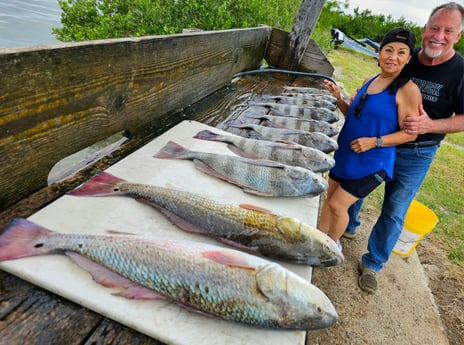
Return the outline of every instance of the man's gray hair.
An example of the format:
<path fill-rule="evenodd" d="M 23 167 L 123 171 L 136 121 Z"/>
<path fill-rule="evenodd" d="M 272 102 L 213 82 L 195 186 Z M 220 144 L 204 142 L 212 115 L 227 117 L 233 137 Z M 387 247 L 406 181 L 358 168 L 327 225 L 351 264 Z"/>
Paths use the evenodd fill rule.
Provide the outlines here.
<path fill-rule="evenodd" d="M 440 5 L 433 9 L 429 17 L 429 19 L 437 12 L 443 9 L 450 11 L 453 10 L 457 10 L 460 12 L 461 16 L 461 24 L 460 31 L 464 30 L 464 7 L 461 5 L 455 2 L 450 2 Z"/>

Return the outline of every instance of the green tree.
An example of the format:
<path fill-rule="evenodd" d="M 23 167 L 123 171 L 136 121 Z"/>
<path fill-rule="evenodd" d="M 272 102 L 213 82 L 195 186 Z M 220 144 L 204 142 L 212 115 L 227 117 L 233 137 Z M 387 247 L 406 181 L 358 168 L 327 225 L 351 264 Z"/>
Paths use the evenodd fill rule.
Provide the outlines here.
<path fill-rule="evenodd" d="M 271 0 L 265 2 L 256 0 L 227 0 L 223 1 L 211 0 L 57 0 L 63 12 L 61 18 L 62 28 L 53 28 L 53 33 L 59 41 L 78 41 L 133 36 L 156 35 L 179 33 L 185 28 L 196 28 L 206 30 L 213 30 L 237 28 L 254 27 L 262 24 L 286 30 L 290 30 L 301 5 L 301 0 L 289 0 L 285 1 Z"/>

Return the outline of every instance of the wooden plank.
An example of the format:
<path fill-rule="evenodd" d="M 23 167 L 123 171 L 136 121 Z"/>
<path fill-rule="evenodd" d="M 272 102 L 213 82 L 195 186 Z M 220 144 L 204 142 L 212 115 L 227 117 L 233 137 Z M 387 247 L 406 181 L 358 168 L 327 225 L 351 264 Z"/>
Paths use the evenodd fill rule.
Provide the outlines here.
<path fill-rule="evenodd" d="M 0 155 L 2 162 L 0 169 L 0 210 L 46 185 L 47 174 L 57 161 L 119 131 L 126 130 L 135 136 L 155 130 L 160 116 L 177 112 L 196 102 L 229 83 L 233 75 L 239 71 L 257 68 L 262 61 L 270 30 L 267 26 L 259 28 L 192 33 L 175 35 L 105 40 L 63 44 L 45 48 L 0 49 Z"/>
<path fill-rule="evenodd" d="M 323 74 L 331 77 L 333 76 L 334 68 L 323 52 L 321 50 L 317 44 L 311 39 L 310 39 L 299 66 L 298 71 L 304 72 L 317 73 Z"/>
<path fill-rule="evenodd" d="M 303 0 L 301 7 L 293 26 L 289 38 L 286 43 L 282 54 L 277 65 L 278 69 L 297 70 L 309 40 L 310 36 L 322 10 L 325 0 Z"/>
<path fill-rule="evenodd" d="M 308 44 L 305 50 L 297 70 L 301 72 L 318 73 L 332 77 L 334 69 L 330 62 L 315 42 L 311 39 L 309 39 Z M 280 58 L 284 53 L 285 49 L 287 49 L 286 44 L 289 39 L 290 33 L 279 29 L 273 28 L 270 37 L 268 47 L 266 51 L 265 59 L 270 66 L 278 66 Z"/>
<path fill-rule="evenodd" d="M 2 288 L 0 294 L 2 302 L 0 306 L 0 322 L 1 344 L 54 344 L 58 345 L 63 344 L 76 345 L 81 344 L 83 339 L 100 323 L 103 317 L 96 313 L 90 312 L 85 308 L 60 297 L 49 293 L 0 270 L 0 280 Z M 59 333 L 54 331 L 60 329 Z"/>

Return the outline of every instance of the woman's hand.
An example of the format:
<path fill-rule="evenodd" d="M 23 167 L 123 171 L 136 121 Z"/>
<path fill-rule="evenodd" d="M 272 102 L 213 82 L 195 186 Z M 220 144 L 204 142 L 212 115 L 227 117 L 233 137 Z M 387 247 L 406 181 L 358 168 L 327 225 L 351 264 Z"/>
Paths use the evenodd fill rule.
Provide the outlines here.
<path fill-rule="evenodd" d="M 376 147 L 376 143 L 377 141 L 375 137 L 362 137 L 364 138 L 360 138 L 353 140 L 350 144 L 351 150 L 357 153 L 360 153 L 365 152 L 371 149 Z"/>
<path fill-rule="evenodd" d="M 327 90 L 335 97 L 339 100 L 341 99 L 341 93 L 339 87 L 334 83 L 328 80 L 324 80 L 324 83 Z"/>

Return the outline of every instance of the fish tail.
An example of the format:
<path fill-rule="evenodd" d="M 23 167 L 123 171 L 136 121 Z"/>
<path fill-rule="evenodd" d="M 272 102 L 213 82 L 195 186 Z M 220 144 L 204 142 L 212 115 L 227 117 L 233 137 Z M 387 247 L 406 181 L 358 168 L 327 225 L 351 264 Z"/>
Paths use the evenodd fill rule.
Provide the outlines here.
<path fill-rule="evenodd" d="M 45 250 L 43 244 L 37 239 L 48 237 L 54 232 L 30 221 L 26 219 L 15 218 L 0 236 L 0 261 L 4 261 L 19 258 L 38 255 L 43 255 L 49 252 Z"/>
<path fill-rule="evenodd" d="M 117 192 L 115 185 L 122 182 L 127 182 L 122 179 L 105 172 L 99 172 L 87 182 L 81 186 L 67 193 L 70 195 L 77 196 L 104 196 L 115 195 Z"/>
<path fill-rule="evenodd" d="M 244 124 L 238 120 L 228 120 L 230 121 L 226 121 L 224 124 L 229 127 L 240 128 L 248 128 L 250 127 L 246 124 Z"/>
<path fill-rule="evenodd" d="M 187 153 L 191 152 L 184 147 L 172 141 L 169 141 L 160 151 L 153 156 L 155 158 L 169 158 L 186 159 L 190 159 L 190 157 Z"/>
<path fill-rule="evenodd" d="M 192 138 L 213 141 L 222 141 L 219 139 L 219 135 L 211 131 L 207 130 L 203 130 L 199 132 Z"/>

